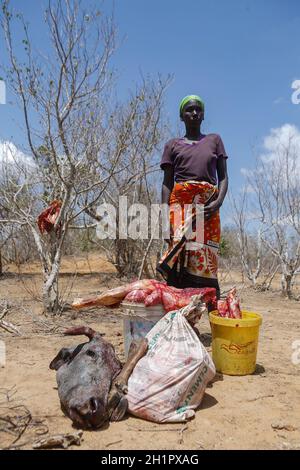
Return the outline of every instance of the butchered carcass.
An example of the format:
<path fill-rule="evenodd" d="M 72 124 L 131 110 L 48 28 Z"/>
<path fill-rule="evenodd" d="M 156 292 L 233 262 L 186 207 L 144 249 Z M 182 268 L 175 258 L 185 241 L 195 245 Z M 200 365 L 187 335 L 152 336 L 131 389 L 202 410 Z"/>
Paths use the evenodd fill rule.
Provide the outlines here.
<path fill-rule="evenodd" d="M 201 295 L 209 310 L 216 309 L 216 290 L 213 288 L 189 288 L 179 289 L 168 285 L 164 282 L 157 281 L 152 279 L 145 279 L 147 280 L 136 281 L 117 288 L 108 290 L 101 294 L 92 298 L 78 299 L 73 302 L 72 306 L 77 309 L 87 307 L 99 305 L 108 306 L 117 306 L 124 300 L 127 302 L 142 303 L 147 307 L 153 306 L 161 304 L 166 312 L 178 309 L 188 305 L 193 295 Z"/>
<path fill-rule="evenodd" d="M 85 307 L 95 306 L 99 305 L 106 306 L 112 306 L 120 304 L 127 294 L 133 291 L 138 290 L 146 290 L 152 292 L 155 288 L 151 282 L 151 280 L 140 280 L 142 281 L 137 281 L 112 289 L 106 291 L 100 295 L 88 298 L 83 298 L 75 299 L 72 305 L 73 308 L 79 309 Z"/>

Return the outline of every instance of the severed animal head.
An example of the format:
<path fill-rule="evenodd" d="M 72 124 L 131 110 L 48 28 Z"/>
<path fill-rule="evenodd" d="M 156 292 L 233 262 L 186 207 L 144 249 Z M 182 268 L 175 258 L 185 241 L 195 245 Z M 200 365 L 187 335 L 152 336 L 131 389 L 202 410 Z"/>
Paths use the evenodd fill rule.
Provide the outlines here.
<path fill-rule="evenodd" d="M 115 353 L 114 347 L 102 338 L 102 335 L 87 327 L 75 327 L 66 331 L 65 335 L 86 335 L 90 341 L 68 348 L 63 348 L 51 362 L 49 368 L 57 371 L 56 376 L 58 387 L 58 392 L 62 409 L 71 419 L 76 426 L 82 428 L 99 428 L 110 420 L 120 420 L 127 411 L 127 399 L 120 393 L 114 393 L 111 398 L 110 392 L 113 382 L 123 368 Z"/>

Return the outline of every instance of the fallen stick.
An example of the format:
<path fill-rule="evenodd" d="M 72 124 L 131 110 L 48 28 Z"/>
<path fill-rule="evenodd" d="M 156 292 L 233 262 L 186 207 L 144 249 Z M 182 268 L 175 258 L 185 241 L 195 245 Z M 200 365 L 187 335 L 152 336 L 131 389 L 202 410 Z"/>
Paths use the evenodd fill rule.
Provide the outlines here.
<path fill-rule="evenodd" d="M 281 423 L 282 422 L 274 422 L 276 423 L 272 423 L 271 427 L 275 430 L 279 430 L 294 431 L 298 429 L 298 428 L 292 425 L 285 422 Z"/>
<path fill-rule="evenodd" d="M 62 447 L 65 449 L 74 444 L 79 446 L 81 443 L 81 439 L 84 431 L 79 431 L 72 434 L 63 434 L 51 436 L 37 441 L 32 445 L 33 449 L 47 449 L 57 447 Z"/>
<path fill-rule="evenodd" d="M 26 441 L 25 441 L 19 444 L 10 445 L 10 446 L 2 448 L 0 448 L 0 450 L 11 450 L 18 449 L 28 444 L 32 441 L 28 440 Z"/>
<path fill-rule="evenodd" d="M 118 440 L 118 441 L 111 442 L 105 445 L 105 447 L 109 447 L 109 446 L 118 444 L 122 442 L 122 440 Z"/>
<path fill-rule="evenodd" d="M 273 396 L 275 395 L 271 394 L 269 395 L 265 395 L 256 397 L 251 399 L 248 399 L 245 401 L 249 402 L 253 402 L 260 399 L 275 397 Z"/>
<path fill-rule="evenodd" d="M 9 332 L 9 333 L 16 334 L 19 336 L 20 336 L 23 334 L 18 330 L 19 329 L 12 324 L 12 323 L 2 320 L 0 320 L 0 327 Z"/>
<path fill-rule="evenodd" d="M 146 428 L 138 427 L 138 428 L 131 426 L 127 425 L 128 429 L 139 432 L 171 432 L 169 431 L 175 432 L 179 432 L 183 429 L 181 428 L 164 428 L 160 429 L 154 428 Z"/>
<path fill-rule="evenodd" d="M 5 307 L 4 308 L 0 315 L 0 320 L 2 320 L 8 312 L 9 310 L 7 306 Z"/>
<path fill-rule="evenodd" d="M 183 432 L 187 430 L 188 429 L 188 425 L 186 424 L 180 429 L 179 434 L 179 438 L 178 442 L 179 444 L 183 444 L 183 440 L 184 440 L 183 436 Z"/>

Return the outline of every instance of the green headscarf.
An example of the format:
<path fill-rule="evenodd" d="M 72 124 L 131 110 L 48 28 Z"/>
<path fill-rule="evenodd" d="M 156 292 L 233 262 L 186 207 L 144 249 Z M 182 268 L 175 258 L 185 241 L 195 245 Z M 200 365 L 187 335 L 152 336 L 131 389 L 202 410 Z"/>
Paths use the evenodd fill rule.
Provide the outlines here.
<path fill-rule="evenodd" d="M 195 95 L 188 95 L 181 100 L 180 105 L 180 117 L 182 114 L 182 112 L 185 105 L 190 101 L 195 101 L 199 103 L 202 109 L 203 112 L 204 110 L 204 102 L 199 96 Z"/>

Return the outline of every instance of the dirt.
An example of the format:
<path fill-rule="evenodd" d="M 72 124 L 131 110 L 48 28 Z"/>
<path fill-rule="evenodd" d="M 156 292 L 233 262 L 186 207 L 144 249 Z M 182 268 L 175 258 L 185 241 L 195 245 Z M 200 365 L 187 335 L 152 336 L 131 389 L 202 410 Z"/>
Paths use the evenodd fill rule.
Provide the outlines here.
<path fill-rule="evenodd" d="M 256 370 L 253 375 L 238 377 L 217 374 L 215 382 L 208 387 L 202 403 L 193 420 L 185 424 L 155 424 L 128 415 L 122 422 L 112 423 L 99 431 L 84 431 L 80 447 L 70 446 L 75 449 L 103 449 L 107 450 L 142 449 L 196 450 L 209 449 L 300 449 L 300 353 L 298 354 L 299 364 L 292 364 L 293 341 L 300 340 L 300 302 L 282 299 L 278 292 L 258 292 L 246 285 L 240 286 L 236 275 L 234 280 L 240 290 L 243 309 L 258 312 L 264 317 L 261 326 Z M 33 293 L 37 298 L 41 281 L 37 265 L 22 266 L 23 277 L 21 281 L 14 266 L 10 266 L 9 271 L 0 281 L 0 300 L 9 302 L 8 309 L 5 319 L 20 330 L 21 336 L 0 329 L 0 339 L 6 343 L 6 365 L 0 369 L 0 449 L 13 444 L 29 450 L 35 441 L 48 435 L 70 433 L 75 431 L 70 420 L 64 416 L 60 408 L 54 372 L 48 369 L 51 360 L 61 347 L 78 343 L 78 338 L 66 338 L 61 334 L 68 326 L 86 324 L 105 334 L 105 338 L 113 344 L 122 361 L 124 357 L 121 309 L 93 309 L 77 312 L 68 310 L 58 317 L 43 316 L 39 299 L 32 299 Z M 64 259 L 61 289 L 71 298 L 97 293 L 111 286 L 119 285 L 121 281 L 116 279 L 113 266 L 94 254 L 88 261 L 86 257 Z M 211 353 L 211 339 L 209 322 L 206 316 L 199 324 L 203 342 Z M 222 288 L 226 289 L 232 286 L 234 275 L 223 282 Z M 12 422 L 2 420 L 9 415 Z M 78 276 L 72 276 L 75 270 Z"/>

